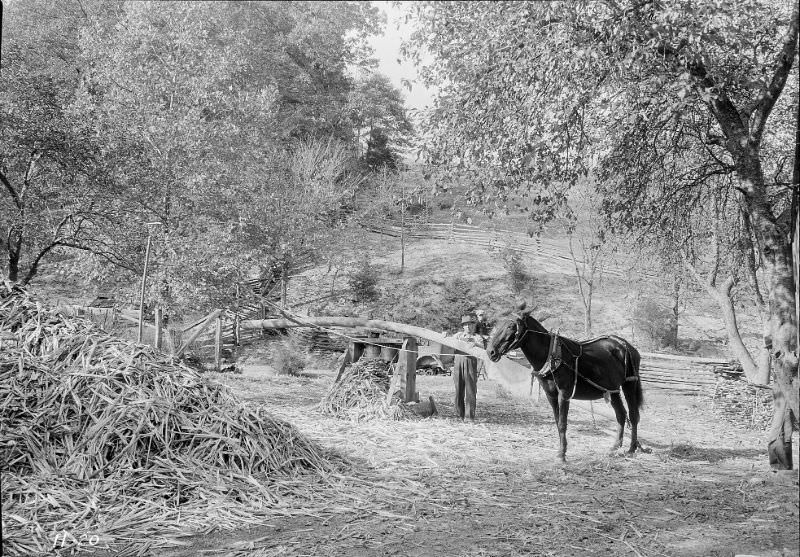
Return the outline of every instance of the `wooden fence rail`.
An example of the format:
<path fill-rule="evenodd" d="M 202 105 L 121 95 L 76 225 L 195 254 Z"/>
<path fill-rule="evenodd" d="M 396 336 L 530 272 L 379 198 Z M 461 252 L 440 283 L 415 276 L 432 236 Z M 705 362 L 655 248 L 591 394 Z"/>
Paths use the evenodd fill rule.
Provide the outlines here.
<path fill-rule="evenodd" d="M 429 223 L 402 231 L 400 226 L 385 224 L 376 224 L 372 222 L 360 224 L 368 231 L 392 237 L 400 237 L 402 232 L 409 239 L 431 240 L 435 239 L 468 244 L 493 250 L 509 249 L 535 257 L 545 258 L 562 262 L 566 268 L 572 269 L 573 262 L 571 257 L 565 255 L 563 246 L 553 239 L 543 236 L 530 236 L 526 234 L 507 230 L 495 229 L 487 229 L 472 225 L 439 223 Z M 625 277 L 627 273 L 622 269 L 608 266 L 603 273 L 614 276 Z"/>

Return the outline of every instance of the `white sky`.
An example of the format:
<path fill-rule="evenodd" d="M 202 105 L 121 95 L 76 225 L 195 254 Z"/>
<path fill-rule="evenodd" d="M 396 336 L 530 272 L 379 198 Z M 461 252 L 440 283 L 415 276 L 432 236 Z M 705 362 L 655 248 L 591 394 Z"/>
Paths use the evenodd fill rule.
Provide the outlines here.
<path fill-rule="evenodd" d="M 389 1 L 374 1 L 371 3 L 385 13 L 387 17 L 387 22 L 384 35 L 371 38 L 370 42 L 375 51 L 375 57 L 379 60 L 378 71 L 388 77 L 394 85 L 402 91 L 405 97 L 407 108 L 420 110 L 431 104 L 432 94 L 422 84 L 418 82 L 416 70 L 412 63 L 403 60 L 400 51 L 402 41 L 408 38 L 413 30 L 412 26 L 404 22 L 404 9 L 393 7 Z M 412 90 L 410 91 L 402 84 L 401 79 L 406 79 L 412 82 Z"/>

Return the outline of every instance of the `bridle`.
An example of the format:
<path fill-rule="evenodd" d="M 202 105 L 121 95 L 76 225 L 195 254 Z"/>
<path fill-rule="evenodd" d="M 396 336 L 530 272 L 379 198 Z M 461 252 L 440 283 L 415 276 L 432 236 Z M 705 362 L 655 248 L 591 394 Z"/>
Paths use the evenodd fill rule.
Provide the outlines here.
<path fill-rule="evenodd" d="M 574 373 L 572 394 L 567 398 L 570 399 L 574 396 L 577 386 L 578 378 L 579 374 L 578 369 L 578 361 L 583 351 L 582 347 L 579 343 L 580 350 L 577 356 L 568 350 L 575 360 L 573 365 L 569 365 L 562 359 L 561 354 L 562 343 L 559 342 L 559 336 L 558 332 L 538 331 L 530 329 L 525 322 L 525 317 L 520 314 L 512 314 L 516 321 L 516 334 L 514 340 L 505 351 L 504 354 L 510 351 L 519 348 L 525 338 L 529 333 L 533 333 L 548 336 L 550 339 L 548 351 L 545 362 L 540 370 L 535 370 L 531 362 L 531 379 L 532 385 L 535 378 L 543 379 L 553 375 L 557 369 L 564 365 L 568 368 L 571 368 Z M 560 390 L 556 382 L 556 388 Z"/>
<path fill-rule="evenodd" d="M 512 314 L 516 321 L 516 331 L 514 340 L 505 351 L 503 354 L 504 355 L 510 351 L 518 349 L 521 345 L 525 337 L 528 333 L 535 332 L 528 329 L 524 322 L 524 316 L 516 314 Z M 524 331 L 520 332 L 522 328 Z"/>

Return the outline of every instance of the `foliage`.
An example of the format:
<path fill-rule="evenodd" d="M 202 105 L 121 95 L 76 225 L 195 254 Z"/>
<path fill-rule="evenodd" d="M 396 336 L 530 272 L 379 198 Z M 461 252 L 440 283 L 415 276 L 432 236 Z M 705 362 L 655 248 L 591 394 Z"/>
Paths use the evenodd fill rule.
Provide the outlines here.
<path fill-rule="evenodd" d="M 654 349 L 660 349 L 674 344 L 677 327 L 677 323 L 672 312 L 653 299 L 645 296 L 637 301 L 633 309 L 633 320 L 634 330 L 637 335 L 642 335 L 651 342 Z"/>
<path fill-rule="evenodd" d="M 454 276 L 446 279 L 443 285 L 442 292 L 443 305 L 442 314 L 446 319 L 450 329 L 461 330 L 461 317 L 474 309 L 476 305 L 473 296 L 469 282 L 460 276 Z"/>
<path fill-rule="evenodd" d="M 284 375 L 299 376 L 307 364 L 308 356 L 300 344 L 293 337 L 289 337 L 279 342 L 273 349 L 272 352 L 270 365 L 273 367 L 278 375 Z"/>
<path fill-rule="evenodd" d="M 259 4 L 62 2 L 57 4 L 22 0 L 9 5 L 4 50 L 4 76 L 0 86 L 3 132 L 0 136 L 1 226 L 11 241 L 3 249 L 24 275 L 35 276 L 38 262 L 66 246 L 91 252 L 89 276 L 112 278 L 103 260 L 128 271 L 127 282 L 141 273 L 148 222 L 161 222 L 154 235 L 149 298 L 177 311 L 189 305 L 199 310 L 233 299 L 235 282 L 260 268 L 277 268 L 286 275 L 316 257 L 343 226 L 342 208 L 355 186 L 357 175 L 351 171 L 352 148 L 342 143 L 352 141 L 347 104 L 353 85 L 347 68 L 372 64 L 364 40 L 381 25 L 377 9 L 363 3 L 276 2 Z"/>
<path fill-rule="evenodd" d="M 384 168 L 388 170 L 396 171 L 398 167 L 398 155 L 389 148 L 388 143 L 388 138 L 381 128 L 373 128 L 370 132 L 364 157 L 364 163 L 371 171 L 376 171 Z"/>
<path fill-rule="evenodd" d="M 365 301 L 371 301 L 377 298 L 379 294 L 377 288 L 379 280 L 378 270 L 372 265 L 367 257 L 363 257 L 354 267 L 349 275 L 348 282 L 356 301 L 360 302 Z"/>
<path fill-rule="evenodd" d="M 126 265 L 124 261 L 108 242 L 104 230 L 119 226 L 121 222 L 119 206 L 125 202 L 120 188 L 109 177 L 109 164 L 104 158 L 104 146 L 83 114 L 74 109 L 75 89 L 81 76 L 73 70 L 78 56 L 76 45 L 63 37 L 76 36 L 84 13 L 74 4 L 59 6 L 45 2 L 32 1 L 26 6 L 16 3 L 8 9 L 5 24 L 3 78 L 0 82 L 0 111 L 2 126 L 0 137 L 0 228 L 5 239 L 0 250 L 7 258 L 6 269 L 10 280 L 28 282 L 36 273 L 43 260 L 68 247 L 92 251 L 117 264 Z M 98 18 L 107 15 L 100 10 Z"/>
<path fill-rule="evenodd" d="M 523 260 L 522 254 L 517 250 L 506 248 L 501 254 L 504 267 L 508 273 L 507 275 L 511 291 L 515 296 L 532 289 L 534 282 L 534 277 L 529 273 Z"/>
<path fill-rule="evenodd" d="M 362 134 L 366 131 L 367 145 L 367 152 L 369 152 L 369 141 L 375 141 L 372 136 L 380 129 L 380 139 L 394 148 L 407 146 L 409 137 L 413 132 L 413 127 L 406 111 L 402 94 L 391 82 L 386 76 L 378 73 L 371 73 L 357 80 L 348 100 L 348 106 L 350 117 L 356 136 L 357 142 L 360 146 Z"/>
<path fill-rule="evenodd" d="M 730 95 L 737 106 L 751 105 L 764 92 L 769 69 L 783 46 L 779 41 L 763 41 L 763 37 L 780 37 L 790 20 L 787 3 L 720 4 L 711 2 L 650 4 L 603 2 L 546 3 L 502 2 L 480 3 L 414 3 L 412 13 L 420 27 L 406 51 L 417 58 L 425 48 L 433 54 L 433 62 L 421 70 L 427 84 L 442 90 L 424 126 L 427 159 L 444 171 L 460 171 L 485 178 L 467 194 L 476 200 L 505 202 L 512 191 L 520 191 L 530 199 L 528 210 L 543 218 L 555 216 L 549 209 L 564 204 L 565 188 L 599 160 L 603 182 L 615 175 L 618 179 L 608 182 L 606 193 L 616 192 L 621 206 L 613 208 L 631 224 L 643 224 L 643 219 L 680 217 L 672 211 L 655 211 L 665 205 L 686 206 L 702 188 L 687 188 L 718 174 L 730 174 L 731 160 L 713 140 L 724 135 L 708 103 L 721 91 Z M 777 152 L 768 154 L 769 168 L 779 169 L 780 161 L 791 152 L 788 142 L 775 142 Z M 644 207 L 636 204 L 647 185 L 661 193 Z M 704 71 L 718 78 L 711 86 L 698 76 L 704 63 L 709 65 Z M 791 130 L 792 121 L 776 120 L 777 128 Z M 793 99 L 786 98 L 779 108 L 790 107 Z M 778 174 L 785 183 L 788 168 Z"/>

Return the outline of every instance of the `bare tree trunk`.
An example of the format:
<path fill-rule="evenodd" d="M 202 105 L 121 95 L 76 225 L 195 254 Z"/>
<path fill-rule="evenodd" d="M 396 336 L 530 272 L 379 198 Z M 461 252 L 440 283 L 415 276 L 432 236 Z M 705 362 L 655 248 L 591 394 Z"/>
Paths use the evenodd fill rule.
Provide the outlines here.
<path fill-rule="evenodd" d="M 281 309 L 286 309 L 287 305 L 287 288 L 288 276 L 287 267 L 285 263 L 283 263 L 281 271 Z"/>
<path fill-rule="evenodd" d="M 691 263 L 683 256 L 684 265 L 695 279 L 717 303 L 720 309 L 723 320 L 729 340 L 730 349 L 742 365 L 745 375 L 750 382 L 761 385 L 766 385 L 769 381 L 769 368 L 762 369 L 757 366 L 752 356 L 742 340 L 739 330 L 735 310 L 731 296 L 734 281 L 733 277 L 729 277 L 722 285 L 717 286 L 715 282 L 715 271 L 711 272 L 705 280 Z"/>
<path fill-rule="evenodd" d="M 753 383 L 762 385 L 769 384 L 769 368 L 763 369 L 758 367 L 752 356 L 742 340 L 734 307 L 731 292 L 735 281 L 730 276 L 721 286 L 706 285 L 706 289 L 715 300 L 720 308 L 728 337 L 731 350 L 736 358 L 740 361 L 747 377 Z"/>
<path fill-rule="evenodd" d="M 401 260 L 400 273 L 402 273 L 404 269 L 405 249 L 405 233 L 404 224 L 401 224 L 401 231 L 400 235 L 401 239 Z"/>
<path fill-rule="evenodd" d="M 678 335 L 679 313 L 680 291 L 680 282 L 677 276 L 674 277 L 673 292 L 673 301 L 672 312 L 674 320 L 673 323 L 673 328 L 671 332 L 671 339 L 672 346 L 676 349 L 678 349 Z"/>
<path fill-rule="evenodd" d="M 593 286 L 593 281 L 589 281 L 587 285 L 587 297 L 584 301 L 584 332 L 587 337 L 591 336 L 592 332 L 592 308 Z"/>
<path fill-rule="evenodd" d="M 404 269 L 405 251 L 405 210 L 406 206 L 405 195 L 405 188 L 401 186 L 401 229 L 400 233 L 401 243 L 401 260 L 400 273 L 402 273 Z M 384 167 L 384 174 L 385 176 L 387 171 Z"/>
<path fill-rule="evenodd" d="M 330 294 L 333 295 L 335 291 L 335 282 L 339 272 L 338 266 L 334 272 L 334 274 L 332 280 Z"/>
<path fill-rule="evenodd" d="M 584 309 L 584 334 L 590 337 L 592 328 L 591 315 L 591 308 L 593 289 L 593 284 L 594 267 L 592 267 L 592 273 L 587 281 L 585 277 L 585 271 L 587 266 L 586 253 L 585 248 L 583 251 L 583 260 L 582 265 L 578 263 L 577 258 L 574 252 L 572 233 L 569 236 L 569 245 L 570 253 L 575 269 L 575 273 Z M 586 282 L 586 288 L 583 287 Z"/>

